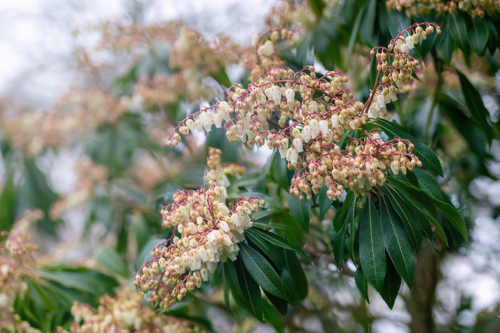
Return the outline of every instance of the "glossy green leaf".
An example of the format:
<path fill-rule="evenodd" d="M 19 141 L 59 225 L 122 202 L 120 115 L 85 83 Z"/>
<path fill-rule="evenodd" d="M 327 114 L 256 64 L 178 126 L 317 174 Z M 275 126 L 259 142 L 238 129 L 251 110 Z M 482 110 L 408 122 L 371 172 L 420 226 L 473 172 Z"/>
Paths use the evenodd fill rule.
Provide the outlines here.
<path fill-rule="evenodd" d="M 267 256 L 269 257 L 278 269 L 279 270 L 280 270 L 283 263 L 282 263 L 281 259 L 277 254 L 277 249 L 272 245 L 268 242 L 266 241 L 256 233 L 248 232 L 249 228 L 246 233 L 247 238 L 249 242 L 253 243 L 258 248 Z"/>
<path fill-rule="evenodd" d="M 458 211 L 452 206 L 444 202 L 428 196 L 425 192 L 420 189 L 415 187 L 410 184 L 400 181 L 391 177 L 388 177 L 389 181 L 396 186 L 412 195 L 417 201 L 422 202 L 424 197 L 430 199 L 434 206 L 439 209 L 441 213 L 459 232 L 466 241 L 468 239 L 468 235 L 467 230 L 464 219 Z"/>
<path fill-rule="evenodd" d="M 399 274 L 411 289 L 413 284 L 413 278 L 416 260 L 414 251 L 411 245 L 410 241 L 403 224 L 388 199 L 382 194 L 380 205 L 380 217 L 385 247 L 395 267 Z"/>
<path fill-rule="evenodd" d="M 304 252 L 298 247 L 290 243 L 286 240 L 270 232 L 257 228 L 251 228 L 246 230 L 246 234 L 257 235 L 261 237 L 267 241 L 279 247 L 291 250 L 302 256 L 305 259 L 311 264 L 310 260 Z"/>
<path fill-rule="evenodd" d="M 265 290 L 276 296 L 290 301 L 286 291 L 286 288 L 283 282 L 269 262 L 259 253 L 248 245 L 242 242 L 240 249 L 240 255 L 243 262 L 251 277 Z"/>
<path fill-rule="evenodd" d="M 311 207 L 311 203 L 307 200 L 301 201 L 299 197 L 294 195 L 289 195 L 288 200 L 288 204 L 291 215 L 296 219 L 299 224 L 300 224 L 304 231 L 309 232 L 310 219 L 309 215 Z"/>
<path fill-rule="evenodd" d="M 456 44 L 452 37 L 450 33 L 444 33 L 440 43 L 437 48 L 437 50 L 441 59 L 446 63 L 450 63 L 452 59 Z"/>
<path fill-rule="evenodd" d="M 231 306 L 229 294 L 230 290 L 230 281 L 231 277 L 230 275 L 229 268 L 225 263 L 221 263 L 219 269 L 219 280 L 222 284 L 224 288 L 224 299 L 227 310 L 228 311 L 230 315 L 234 317 L 234 313 Z"/>
<path fill-rule="evenodd" d="M 436 155 L 429 147 L 418 140 L 406 132 L 404 128 L 401 126 L 399 124 L 382 119 L 377 119 L 375 122 L 377 126 L 381 128 L 388 136 L 390 140 L 396 137 L 410 140 L 415 146 L 413 153 L 419 158 L 422 163 L 424 167 L 441 176 L 443 176 L 443 172 L 440 161 Z"/>
<path fill-rule="evenodd" d="M 307 278 L 300 262 L 296 255 L 293 251 L 282 248 L 283 256 L 285 260 L 285 266 L 293 279 L 295 286 L 295 293 L 298 301 L 302 301 L 307 297 L 308 293 L 308 288 L 309 284 Z"/>
<path fill-rule="evenodd" d="M 382 188 L 385 194 L 389 199 L 393 207 L 398 214 L 402 221 L 404 225 L 412 245 L 414 249 L 418 252 L 422 241 L 422 230 L 418 222 L 413 214 L 411 209 L 409 209 L 405 202 L 398 196 L 394 189 L 389 186 L 383 186 Z"/>
<path fill-rule="evenodd" d="M 369 303 L 368 285 L 368 281 L 366 277 L 363 272 L 361 267 L 358 267 L 355 274 L 355 281 L 358 289 L 367 302 Z"/>
<path fill-rule="evenodd" d="M 327 194 L 328 188 L 327 186 L 323 186 L 320 191 L 318 201 L 320 213 L 319 218 L 322 221 L 327 211 L 331 208 L 333 201 L 333 200 L 328 197 Z"/>
<path fill-rule="evenodd" d="M 269 324 L 278 332 L 283 332 L 285 325 L 282 320 L 277 314 L 275 310 L 265 301 L 262 303 L 263 307 L 263 313 L 265 321 Z M 275 299 L 279 299 L 272 295 L 268 296 L 269 300 L 274 304 L 269 297 L 274 297 Z M 281 313 L 280 309 L 279 308 L 275 306 L 282 315 L 286 315 L 286 307 L 285 310 L 285 314 Z M 280 307 L 282 311 L 283 307 L 278 303 Z"/>
<path fill-rule="evenodd" d="M 356 200 L 353 200 L 351 205 L 349 208 L 347 222 L 350 227 L 348 243 L 348 252 L 353 262 L 356 263 L 354 252 L 354 248 L 356 231 L 355 219 L 356 207 Z"/>
<path fill-rule="evenodd" d="M 352 191 L 348 191 L 346 197 L 344 201 L 341 209 L 336 211 L 336 213 L 333 219 L 333 224 L 335 231 L 339 232 L 344 224 L 345 223 L 345 219 L 348 212 L 348 206 L 349 208 L 354 197 L 354 192 Z"/>
<path fill-rule="evenodd" d="M 361 266 L 367 279 L 375 289 L 381 291 L 386 271 L 386 260 L 384 242 L 382 234 L 382 227 L 381 227 L 379 214 L 374 204 L 372 196 L 368 196 L 366 200 L 360 217 L 359 228 L 359 251 Z"/>
<path fill-rule="evenodd" d="M 464 74 L 457 70 L 457 73 L 459 77 L 465 101 L 471 115 L 474 120 L 480 125 L 481 129 L 484 133 L 490 145 L 494 136 L 493 130 L 489 122 L 490 118 L 489 112 L 484 105 L 481 95 L 476 89 L 470 82 Z"/>
<path fill-rule="evenodd" d="M 287 226 L 287 228 L 283 229 L 286 237 L 289 242 L 299 248 L 303 248 L 305 240 L 304 237 L 304 233 L 301 227 L 295 219 L 289 214 L 281 214 L 279 218 L 283 225 Z"/>
<path fill-rule="evenodd" d="M 485 22 L 482 18 L 476 16 L 476 17 L 470 19 L 470 23 L 467 32 L 467 36 L 470 47 L 479 55 L 482 56 L 485 51 L 489 36 L 487 24 Z"/>
<path fill-rule="evenodd" d="M 227 262 L 229 266 L 233 265 L 237 274 L 237 279 L 238 283 L 232 285 L 231 290 L 233 293 L 233 297 L 235 296 L 235 292 L 232 290 L 236 291 L 236 295 L 235 299 L 238 303 L 237 297 L 241 297 L 238 294 L 238 288 L 241 292 L 242 298 L 244 302 L 239 304 L 254 316 L 257 320 L 263 321 L 262 314 L 262 301 L 261 292 L 258 284 L 252 278 L 250 274 L 244 265 L 243 261 L 239 258 L 233 263 L 228 260 Z M 231 267 L 231 275 L 233 271 Z"/>
<path fill-rule="evenodd" d="M 447 28 L 450 34 L 459 47 L 462 51 L 467 45 L 467 29 L 465 20 L 459 10 L 452 13 L 448 13 Z"/>
<path fill-rule="evenodd" d="M 337 266 L 340 271 L 341 267 L 344 260 L 345 250 L 345 242 L 347 231 L 347 226 L 344 226 L 336 235 L 334 239 L 333 250 L 334 258 Z"/>
<path fill-rule="evenodd" d="M 398 294 L 398 292 L 401 286 L 401 278 L 398 273 L 395 267 L 390 258 L 387 258 L 387 270 L 384 282 L 383 287 L 380 291 L 380 294 L 390 309 L 392 309 Z"/>
<path fill-rule="evenodd" d="M 443 201 L 443 196 L 442 198 L 441 190 L 436 180 L 429 173 L 422 169 L 418 167 L 414 167 L 413 172 L 416 176 L 418 181 L 418 186 L 423 190 L 430 196 L 438 200 Z"/>
<path fill-rule="evenodd" d="M 287 313 L 288 307 L 288 303 L 287 301 L 283 299 L 273 295 L 266 291 L 264 291 L 265 294 L 269 300 L 281 314 L 285 316 Z"/>
<path fill-rule="evenodd" d="M 406 175 L 400 172 L 399 172 L 396 178 L 402 181 L 404 181 L 413 185 L 414 186 L 419 187 L 419 183 L 417 177 L 414 172 L 407 172 Z"/>

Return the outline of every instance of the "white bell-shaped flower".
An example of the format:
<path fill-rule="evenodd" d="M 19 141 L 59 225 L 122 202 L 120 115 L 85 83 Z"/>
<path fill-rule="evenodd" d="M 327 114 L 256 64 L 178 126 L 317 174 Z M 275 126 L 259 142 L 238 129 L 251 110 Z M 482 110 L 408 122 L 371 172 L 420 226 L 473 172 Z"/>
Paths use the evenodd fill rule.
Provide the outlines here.
<path fill-rule="evenodd" d="M 407 38 L 406 36 L 406 44 L 408 47 L 408 49 L 413 49 L 414 47 L 414 41 L 412 36 L 408 36 Z"/>
<path fill-rule="evenodd" d="M 305 126 L 302 131 L 301 136 L 303 141 L 307 143 L 311 140 L 311 127 L 309 126 Z"/>
<path fill-rule="evenodd" d="M 257 44 L 260 38 L 260 37 L 259 33 L 257 33 L 253 35 L 252 38 L 252 46 L 254 46 L 254 48 Z"/>
<path fill-rule="evenodd" d="M 218 113 L 213 116 L 213 120 L 216 127 L 217 128 L 221 128 L 222 126 L 222 116 Z"/>
<path fill-rule="evenodd" d="M 333 129 L 337 129 L 336 128 L 339 124 L 339 118 L 337 114 L 333 114 L 331 118 L 332 126 Z"/>
<path fill-rule="evenodd" d="M 391 101 L 394 102 L 398 100 L 397 94 L 393 91 L 389 91 L 388 95 Z"/>
<path fill-rule="evenodd" d="M 328 132 L 328 124 L 325 120 L 321 120 L 319 123 L 319 130 L 322 132 L 320 133 L 327 134 Z"/>
<path fill-rule="evenodd" d="M 203 125 L 201 120 L 199 119 L 197 119 L 194 123 L 195 128 L 198 132 L 202 132 L 203 130 Z"/>
<path fill-rule="evenodd" d="M 270 89 L 270 92 L 269 92 L 272 99 L 276 105 L 279 105 L 281 101 L 281 93 L 278 87 L 274 86 L 273 85 Z"/>
<path fill-rule="evenodd" d="M 261 55 L 269 56 L 273 54 L 274 54 L 274 43 L 271 41 L 269 40 L 264 43 L 264 44 L 260 46 L 258 50 L 258 54 Z"/>
<path fill-rule="evenodd" d="M 193 121 L 192 119 L 189 119 L 186 121 L 186 125 L 190 131 L 194 131 L 195 130 L 195 126 Z"/>
<path fill-rule="evenodd" d="M 316 119 L 314 119 L 309 122 L 309 125 L 311 129 L 311 134 L 312 138 L 316 138 L 318 136 L 319 132 L 319 125 Z"/>
<path fill-rule="evenodd" d="M 285 91 L 285 95 L 288 104 L 293 103 L 294 103 L 295 97 L 295 93 L 293 89 L 288 89 Z"/>
<path fill-rule="evenodd" d="M 298 154 L 297 150 L 293 147 L 292 147 L 288 149 L 287 155 L 287 159 L 290 163 L 294 164 L 297 163 L 298 155 Z"/>
<path fill-rule="evenodd" d="M 297 151 L 298 152 L 302 152 L 303 150 L 303 144 L 301 139 L 299 138 L 295 138 L 293 141 L 293 145 L 294 147 Z"/>

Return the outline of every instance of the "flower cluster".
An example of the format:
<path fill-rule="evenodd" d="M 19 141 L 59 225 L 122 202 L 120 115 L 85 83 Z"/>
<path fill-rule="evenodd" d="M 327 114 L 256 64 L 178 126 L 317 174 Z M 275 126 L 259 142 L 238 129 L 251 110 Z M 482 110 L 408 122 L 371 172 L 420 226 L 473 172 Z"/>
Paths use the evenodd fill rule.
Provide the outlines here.
<path fill-rule="evenodd" d="M 38 248 L 34 243 L 29 232 L 30 225 L 43 217 L 43 211 L 36 209 L 26 211 L 15 223 L 14 226 L 10 232 L 4 231 L 0 232 L 0 237 L 4 238 L 0 245 L 0 328 L 7 332 L 40 333 L 40 331 L 31 327 L 27 322 L 23 322 L 17 314 L 13 314 L 13 310 L 12 305 L 16 296 L 23 293 L 27 290 L 26 279 L 31 279 L 36 278 L 37 272 L 34 259 L 32 255 Z"/>
<path fill-rule="evenodd" d="M 75 164 L 74 168 L 79 177 L 77 181 L 77 187 L 76 191 L 70 193 L 63 197 L 53 204 L 50 210 L 50 219 L 57 220 L 66 211 L 87 202 L 92 197 L 95 187 L 107 180 L 108 176 L 108 168 L 104 165 L 93 163 L 88 157 L 77 161 Z"/>
<path fill-rule="evenodd" d="M 206 175 L 207 191 L 203 186 L 198 190 L 177 190 L 174 195 L 174 202 L 162 209 L 163 227 L 174 227 L 171 238 L 167 241 L 160 244 L 152 250 L 152 259 L 141 268 L 135 278 L 134 283 L 138 288 L 145 291 L 151 289 L 148 301 L 152 303 L 157 303 L 163 308 L 168 309 L 178 300 L 182 300 L 188 291 L 201 286 L 202 281 L 207 281 L 210 273 L 214 272 L 219 262 L 225 262 L 228 258 L 234 262 L 239 250 L 238 243 L 244 240 L 244 231 L 252 226 L 252 212 L 257 211 L 264 202 L 257 197 L 239 198 L 230 205 L 231 209 L 226 205 L 227 194 L 226 188 L 229 184 L 220 163 L 220 150 L 210 148 L 207 163 L 209 169 Z"/>
<path fill-rule="evenodd" d="M 88 305 L 75 302 L 72 308 L 72 313 L 75 319 L 71 327 L 71 333 L 119 332 L 124 333 L 197 333 L 206 332 L 205 328 L 197 324 L 182 318 L 176 318 L 171 316 L 159 315 L 152 309 L 142 304 L 143 294 L 138 291 L 133 291 L 128 288 L 120 291 L 114 298 L 106 295 L 101 298 L 99 307 L 96 310 Z M 68 333 L 59 327 L 59 333 Z"/>
<path fill-rule="evenodd" d="M 0 130 L 15 148 L 23 150 L 26 154 L 32 156 L 49 147 L 56 147 L 67 143 L 78 134 L 87 133 L 101 125 L 114 123 L 125 111 L 125 107 L 114 95 L 98 90 L 83 90 L 69 93 L 61 98 L 50 112 L 40 111 L 33 111 L 29 112 L 15 107 L 6 108 L 0 115 Z"/>
<path fill-rule="evenodd" d="M 435 30 L 440 31 L 438 25 L 427 23 L 413 25 L 403 31 L 385 47 L 377 47 L 372 50 L 372 55 L 376 54 L 378 74 L 375 86 L 366 104 L 354 99 L 352 94 L 344 85 L 349 80 L 340 72 L 326 72 L 324 76 L 318 78 L 313 66 L 308 66 L 297 73 L 286 67 L 270 67 L 244 89 L 241 84 L 233 84 L 228 92 L 228 101 L 215 104 L 190 115 L 176 127 L 184 135 L 192 131 L 210 131 L 213 125 L 218 128 L 225 127 L 227 137 L 231 143 L 238 141 L 246 142 L 249 146 L 266 144 L 271 149 L 276 148 L 288 162 L 288 168 L 296 171 L 290 190 L 295 196 L 304 193 L 308 200 L 312 199 L 311 192 L 318 193 L 324 184 L 328 187 L 328 196 L 332 199 L 339 198 L 346 187 L 359 195 L 364 195 L 374 187 L 384 183 L 389 169 L 395 174 L 401 171 L 405 173 L 416 165 L 421 167 L 421 162 L 411 153 L 414 148 L 410 141 L 398 139 L 383 142 L 378 133 L 366 130 L 366 124 L 386 111 L 386 104 L 397 100 L 397 95 L 403 87 L 404 83 L 410 80 L 412 71 L 419 64 L 408 52 L 417 43 Z M 344 140 L 346 132 L 361 130 L 363 138 Z M 175 148 L 181 136 L 175 131 L 169 138 L 168 144 Z"/>
<path fill-rule="evenodd" d="M 457 10 L 468 12 L 472 16 L 478 16 L 482 18 L 484 16 L 485 12 L 491 15 L 496 12 L 500 12 L 500 2 L 496 0 L 386 0 L 386 5 L 389 10 L 395 9 L 401 12 L 405 7 L 405 12 L 408 17 L 425 14 L 429 12 L 433 9 L 439 12 L 448 12 L 452 13 Z"/>

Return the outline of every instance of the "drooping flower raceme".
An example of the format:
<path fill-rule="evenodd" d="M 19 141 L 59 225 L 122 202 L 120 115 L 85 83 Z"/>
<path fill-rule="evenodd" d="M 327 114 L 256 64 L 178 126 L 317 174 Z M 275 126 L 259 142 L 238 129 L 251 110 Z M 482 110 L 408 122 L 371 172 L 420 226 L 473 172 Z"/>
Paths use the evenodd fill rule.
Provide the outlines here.
<path fill-rule="evenodd" d="M 384 142 L 376 131 L 367 131 L 366 124 L 386 112 L 386 104 L 397 101 L 398 95 L 406 82 L 410 81 L 412 72 L 419 63 L 408 52 L 417 43 L 435 30 L 440 33 L 439 27 L 431 22 L 414 25 L 403 31 L 385 47 L 376 47 L 371 52 L 377 59 L 378 74 L 375 86 L 366 104 L 353 98 L 353 94 L 344 86 L 348 79 L 340 72 L 326 72 L 324 76 L 318 77 L 313 66 L 308 66 L 296 73 L 288 67 L 270 67 L 244 89 L 241 84 L 233 84 L 228 91 L 228 100 L 206 108 L 188 116 L 186 120 L 181 121 L 177 128 L 181 134 L 187 134 L 191 131 L 210 131 L 213 126 L 223 127 L 230 142 L 243 141 L 249 146 L 266 144 L 270 149 L 277 148 L 282 158 L 288 159 L 288 168 L 296 170 L 290 190 L 295 196 L 303 193 L 308 200 L 325 185 L 329 188 L 327 194 L 332 200 L 340 197 L 345 189 L 350 189 L 357 195 L 366 195 L 373 187 L 383 185 L 390 169 L 393 174 L 406 171 L 422 164 L 412 152 L 414 145 L 408 140 L 396 139 Z M 181 136 L 175 131 L 169 138 L 168 144 L 175 148 Z M 359 138 L 353 138 L 353 132 L 360 132 Z M 344 140 L 348 131 L 350 139 Z"/>
<path fill-rule="evenodd" d="M 220 261 L 224 262 L 228 259 L 235 261 L 239 250 L 238 243 L 244 241 L 244 231 L 253 225 L 251 214 L 259 209 L 259 205 L 266 204 L 258 197 L 238 198 L 229 208 L 226 204 L 227 194 L 226 188 L 229 184 L 220 164 L 220 150 L 210 148 L 207 164 L 209 168 L 206 178 L 208 189 L 190 190 L 178 190 L 174 195 L 174 203 L 162 209 L 163 227 L 175 227 L 172 237 L 152 250 L 153 259 L 147 262 L 139 271 L 133 283 L 141 290 L 151 290 L 148 301 L 152 303 L 157 303 L 163 308 L 168 309 L 178 300 L 182 300 L 188 291 L 201 286 L 202 281 L 207 281 L 210 273 L 213 273 Z"/>
<path fill-rule="evenodd" d="M 120 291 L 114 298 L 106 295 L 101 298 L 99 307 L 96 309 L 88 305 L 77 302 L 75 302 L 72 308 L 72 313 L 75 319 L 71 327 L 71 333 L 121 332 L 148 333 L 197 333 L 206 332 L 205 328 L 197 324 L 185 319 L 162 315 L 157 314 L 154 310 L 142 304 L 143 294 L 138 291 L 133 291 L 128 288 Z M 59 333 L 67 333 L 67 332 L 59 328 Z M 82 324 L 79 323 L 83 320 Z"/>

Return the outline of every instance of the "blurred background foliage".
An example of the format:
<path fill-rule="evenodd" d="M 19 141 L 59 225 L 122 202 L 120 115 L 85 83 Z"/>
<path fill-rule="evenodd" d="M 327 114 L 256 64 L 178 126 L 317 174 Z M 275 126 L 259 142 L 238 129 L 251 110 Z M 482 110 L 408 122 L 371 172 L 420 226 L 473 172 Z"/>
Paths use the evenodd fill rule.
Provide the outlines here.
<path fill-rule="evenodd" d="M 248 169 L 243 177 L 231 179 L 234 194 L 240 189 L 259 191 L 279 200 L 286 197 L 291 177 L 282 159 L 266 150 L 229 144 L 223 131 L 187 136 L 175 150 L 164 144 L 179 120 L 200 107 L 224 98 L 225 89 L 235 80 L 247 85 L 252 61 L 250 36 L 257 31 L 243 31 L 245 43 L 239 43 L 228 34 L 214 36 L 193 28 L 193 20 L 148 20 L 146 13 L 155 9 L 146 2 L 130 1 L 126 16 L 82 27 L 75 32 L 74 53 L 84 83 L 70 89 L 43 111 L 5 96 L 1 102 L 0 125 L 1 170 L 0 179 L 0 230 L 10 230 L 26 209 L 38 208 L 44 216 L 34 222 L 31 232 L 37 244 L 37 276 L 25 280 L 12 305 L 12 311 L 3 311 L 0 322 L 19 319 L 44 332 L 55 332 L 58 326 L 68 329 L 72 321 L 71 306 L 75 300 L 96 307 L 104 294 L 114 295 L 120 287 L 130 285 L 135 273 L 159 242 L 169 237 L 171 230 L 161 229 L 160 207 L 171 202 L 174 190 L 201 186 L 208 146 L 222 149 L 223 162 L 239 162 Z M 469 10 L 439 11 L 428 3 L 418 10 L 394 9 L 381 0 L 325 0 L 291 1 L 265 3 L 266 15 L 257 26 L 263 31 L 282 26 L 295 32 L 294 43 L 279 46 L 279 55 L 294 71 L 312 63 L 318 72 L 339 69 L 350 76 L 350 88 L 359 100 L 366 100 L 375 81 L 375 63 L 369 53 L 373 46 L 384 45 L 400 31 L 416 22 L 437 22 L 443 34 L 435 34 L 411 51 L 423 62 L 410 91 L 402 95 L 389 114 L 419 140 L 427 144 L 440 156 L 445 176 L 436 178 L 447 199 L 465 216 L 470 236 L 468 244 L 443 220 L 443 227 L 451 244 L 438 261 L 428 245 L 421 246 L 413 291 L 403 288 L 392 313 L 375 293 L 370 293 L 371 304 L 366 303 L 355 288 L 352 263 L 347 261 L 341 274 L 332 257 L 334 233 L 332 222 L 336 210 L 312 209 L 310 232 L 304 235 L 285 204 L 285 214 L 261 216 L 256 220 L 282 230 L 292 243 L 303 246 L 313 265 L 301 260 L 309 282 L 307 298 L 280 315 L 272 305 L 264 302 L 265 325 L 250 317 L 240 308 L 227 309 L 219 276 L 175 306 L 169 314 L 194 321 L 214 332 L 495 332 L 499 331 L 500 269 L 498 265 L 500 229 L 496 220 L 500 213 L 499 156 L 499 57 L 500 11 L 485 12 L 481 17 Z M 71 173 L 71 187 L 54 184 L 56 173 Z M 80 42 L 90 35 L 94 42 Z"/>

